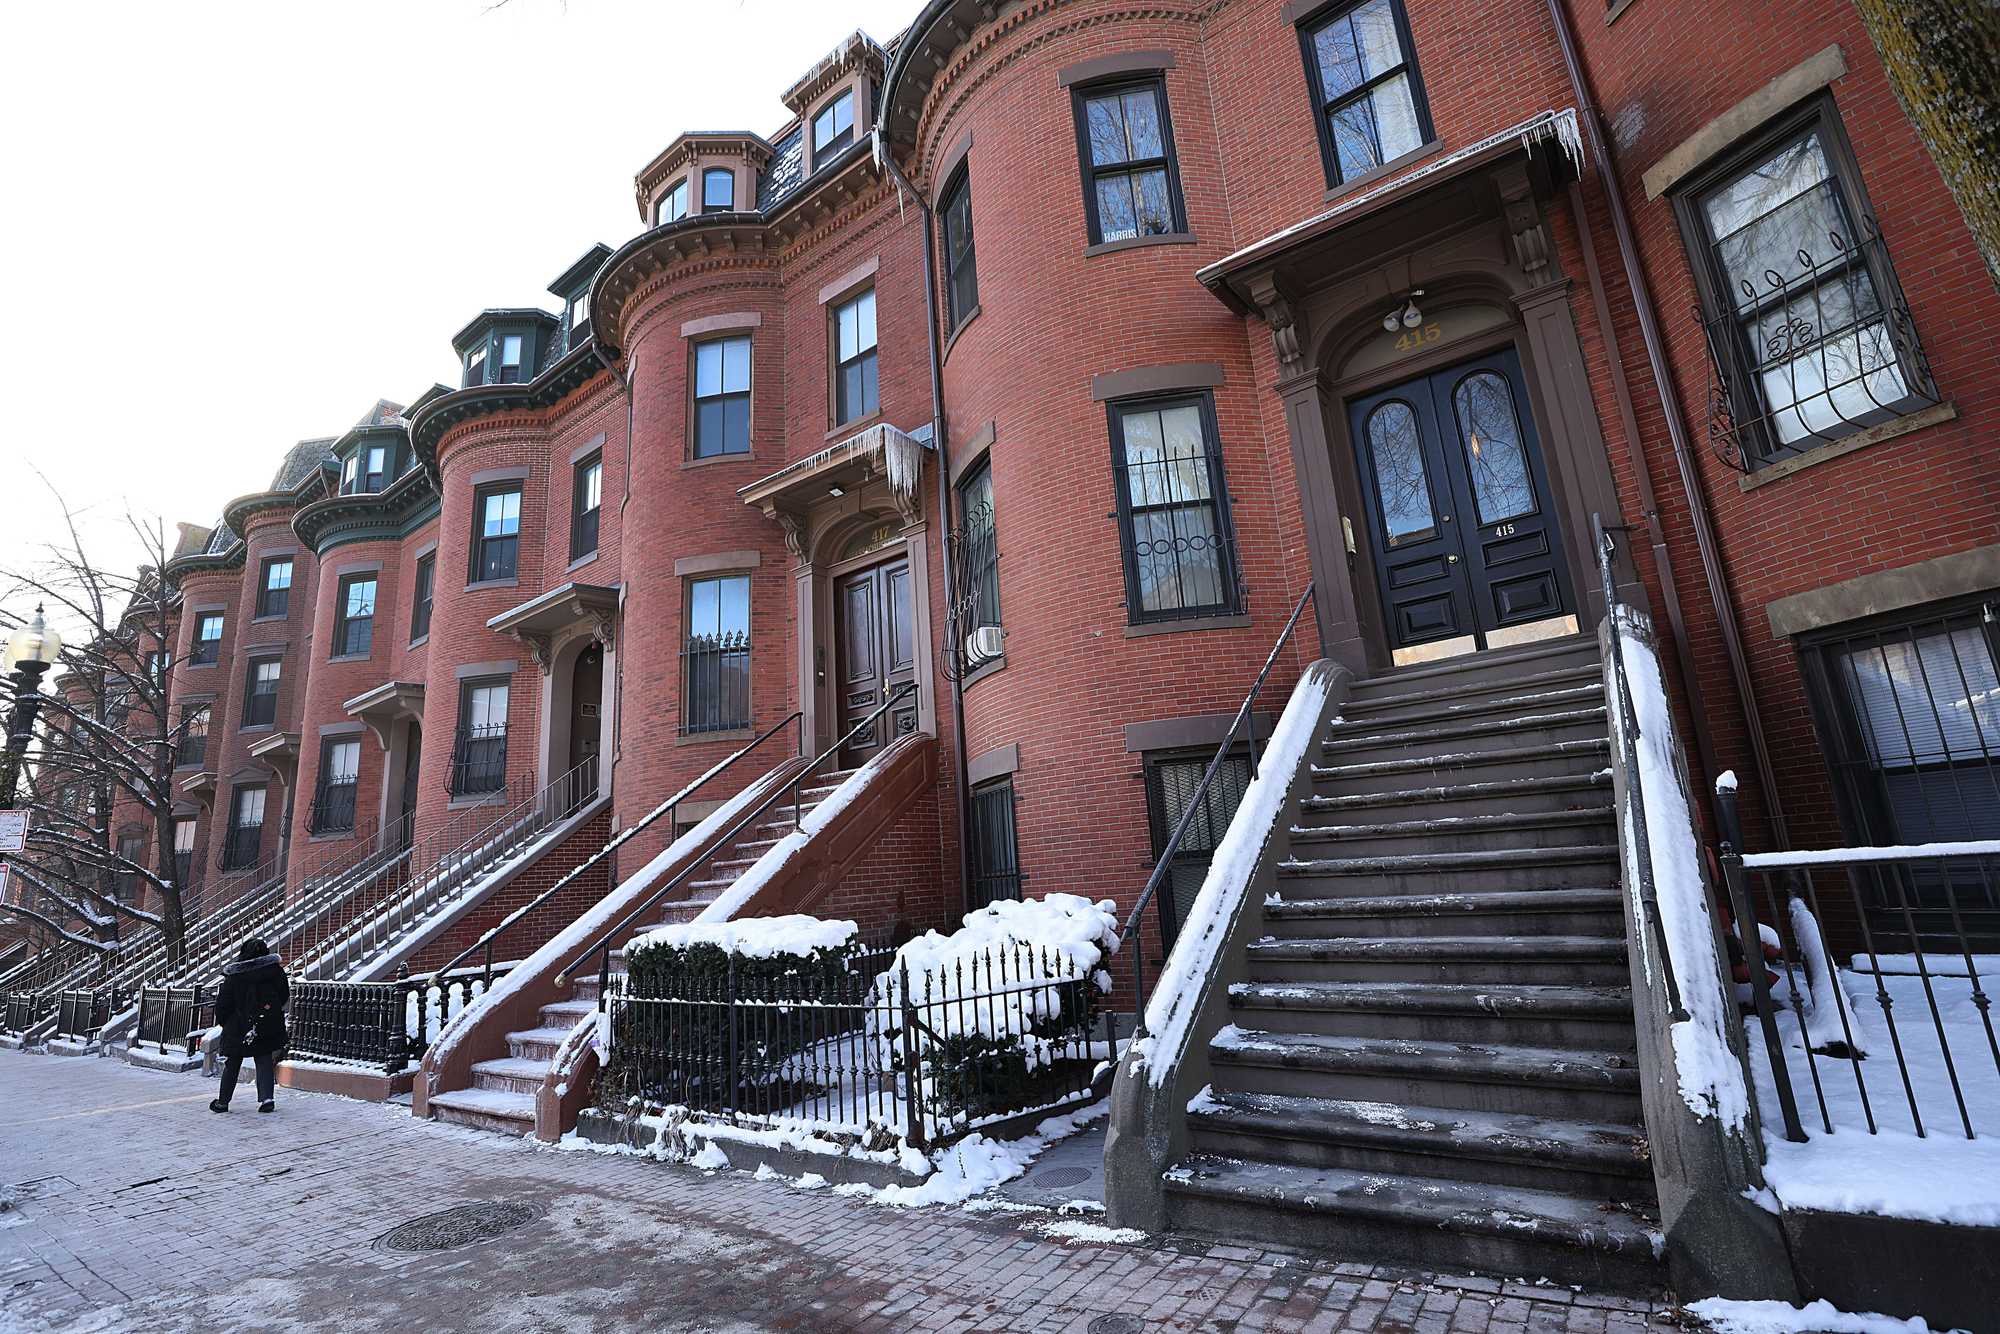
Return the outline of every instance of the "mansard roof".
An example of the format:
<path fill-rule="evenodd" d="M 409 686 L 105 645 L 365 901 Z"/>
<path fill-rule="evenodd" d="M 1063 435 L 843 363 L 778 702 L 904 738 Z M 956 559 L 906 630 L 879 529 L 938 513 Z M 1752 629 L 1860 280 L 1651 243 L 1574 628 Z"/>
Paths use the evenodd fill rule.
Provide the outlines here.
<path fill-rule="evenodd" d="M 611 247 L 600 242 L 595 244 L 568 267 L 549 284 L 546 290 L 560 298 L 565 297 L 597 272 L 612 253 Z"/>
<path fill-rule="evenodd" d="M 267 490 L 271 492 L 289 492 L 311 477 L 318 469 L 333 459 L 332 449 L 338 437 L 319 437 L 299 441 L 287 451 Z"/>

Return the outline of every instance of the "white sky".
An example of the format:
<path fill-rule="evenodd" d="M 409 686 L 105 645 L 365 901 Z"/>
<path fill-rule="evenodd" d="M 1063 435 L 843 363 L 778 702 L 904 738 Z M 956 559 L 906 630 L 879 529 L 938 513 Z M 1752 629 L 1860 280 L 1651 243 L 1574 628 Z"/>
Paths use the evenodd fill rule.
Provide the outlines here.
<path fill-rule="evenodd" d="M 0 566 L 23 564 L 54 534 L 37 468 L 77 506 L 88 506 L 93 551 L 139 550 L 123 525 L 126 511 L 209 524 L 229 498 L 265 488 L 284 450 L 301 437 L 339 434 L 381 396 L 406 404 L 434 381 L 456 382 L 449 337 L 483 307 L 555 304 L 545 285 L 598 240 L 616 247 L 639 230 L 631 178 L 682 129 L 776 130 L 789 116 L 778 95 L 857 26 L 885 43 L 916 15 L 921 0 L 505 0 L 356 0 L 310 5 L 291 0 L 58 0 L 6 5 L 0 31 L 0 283 L 9 308 L 0 320 Z"/>

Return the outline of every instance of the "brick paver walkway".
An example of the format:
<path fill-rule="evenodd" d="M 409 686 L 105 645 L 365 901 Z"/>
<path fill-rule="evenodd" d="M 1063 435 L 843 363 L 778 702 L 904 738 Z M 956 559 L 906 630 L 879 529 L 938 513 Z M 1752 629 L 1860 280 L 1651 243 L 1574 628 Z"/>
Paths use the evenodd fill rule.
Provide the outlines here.
<path fill-rule="evenodd" d="M 630 1158 L 549 1149 L 462 1129 L 416 1123 L 404 1110 L 282 1092 L 277 1115 L 257 1116 L 247 1094 L 226 1117 L 205 1110 L 212 1083 L 134 1070 L 114 1061 L 0 1053 L 0 1189 L 13 1187 L 14 1205 L 0 1211 L 0 1329 L 146 1330 L 706 1330 L 1143 1331 L 1357 1330 L 1634 1334 L 1650 1327 L 1653 1307 L 1566 1289 L 1394 1271 L 1251 1247 L 1164 1237 L 1121 1246 L 1044 1235 L 1053 1215 L 947 1209 L 901 1210 L 730 1172 L 712 1175 Z M 406 1254 L 373 1244 L 400 1222 L 476 1201 L 525 1201 L 542 1216 L 501 1236 L 446 1251 Z"/>

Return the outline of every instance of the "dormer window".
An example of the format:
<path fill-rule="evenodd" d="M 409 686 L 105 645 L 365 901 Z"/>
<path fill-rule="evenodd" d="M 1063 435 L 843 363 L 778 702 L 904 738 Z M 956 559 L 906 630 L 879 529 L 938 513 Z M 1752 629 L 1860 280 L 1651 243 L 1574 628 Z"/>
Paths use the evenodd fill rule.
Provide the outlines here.
<path fill-rule="evenodd" d="M 735 171 L 725 168 L 709 168 L 702 173 L 703 212 L 733 211 L 735 196 Z"/>
<path fill-rule="evenodd" d="M 358 487 L 359 457 L 358 452 L 345 458 L 342 469 L 341 494 L 353 494 Z"/>
<path fill-rule="evenodd" d="M 382 490 L 386 480 L 387 450 L 382 445 L 362 449 L 358 449 L 346 459 L 343 465 L 341 494 L 374 493 Z"/>
<path fill-rule="evenodd" d="M 813 163 L 816 167 L 827 156 L 837 152 L 852 142 L 854 137 L 854 93 L 851 88 L 843 92 L 813 117 L 812 130 Z"/>
<path fill-rule="evenodd" d="M 689 187 L 687 178 L 677 181 L 660 196 L 655 205 L 654 226 L 661 226 L 681 219 L 687 216 L 689 209 Z"/>
<path fill-rule="evenodd" d="M 487 353 L 487 345 L 483 341 L 466 354 L 464 385 L 468 387 L 485 383 L 485 368 Z"/>
<path fill-rule="evenodd" d="M 571 346 L 575 345 L 588 335 L 590 319 L 589 302 L 589 291 L 585 289 L 574 297 L 568 305 L 567 318 Z"/>
<path fill-rule="evenodd" d="M 497 382 L 502 384 L 519 382 L 522 378 L 523 337 L 518 334 L 502 335 Z"/>

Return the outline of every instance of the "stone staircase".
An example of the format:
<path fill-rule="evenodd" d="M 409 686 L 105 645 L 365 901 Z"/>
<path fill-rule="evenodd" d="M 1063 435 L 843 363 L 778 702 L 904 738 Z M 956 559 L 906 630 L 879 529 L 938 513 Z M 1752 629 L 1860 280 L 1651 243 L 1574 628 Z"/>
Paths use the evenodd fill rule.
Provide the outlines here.
<path fill-rule="evenodd" d="M 1164 1176 L 1170 1225 L 1197 1232 L 1292 1239 L 1350 1256 L 1630 1289 L 1659 1285 L 1655 1193 L 1642 1121 L 1611 787 L 1606 709 L 1594 639 L 1573 638 L 1359 680 L 1312 769 L 1313 788 L 1279 871 L 1280 897 L 1264 907 L 1266 930 L 1229 972 L 1231 1020 L 1209 1045 L 1212 1082 L 1189 1106 L 1190 1153 Z"/>
<path fill-rule="evenodd" d="M 561 1049 L 577 1027 L 597 1010 L 601 977 L 593 971 L 573 978 L 569 998 L 542 1006 L 536 1027 L 506 1033 L 509 1056 L 476 1062 L 472 1067 L 472 1087 L 432 1093 L 428 1104 L 437 1119 L 515 1135 L 531 1134 L 535 1126 L 535 1099 Z M 647 929 L 692 921 L 794 827 L 792 807 L 788 803 L 772 808 L 770 820 L 748 829 L 701 867 L 676 897 L 657 906 L 658 918 Z M 799 819 L 812 811 L 852 773 L 853 769 L 827 772 L 800 793 Z M 613 987 L 623 981 L 623 948 L 611 952 Z"/>

